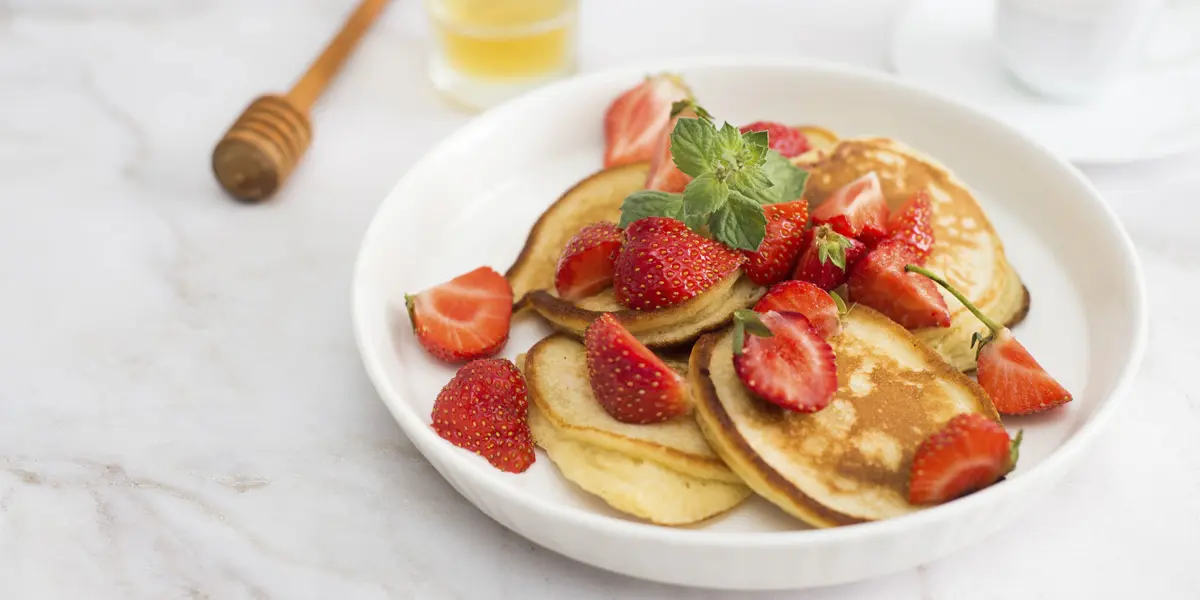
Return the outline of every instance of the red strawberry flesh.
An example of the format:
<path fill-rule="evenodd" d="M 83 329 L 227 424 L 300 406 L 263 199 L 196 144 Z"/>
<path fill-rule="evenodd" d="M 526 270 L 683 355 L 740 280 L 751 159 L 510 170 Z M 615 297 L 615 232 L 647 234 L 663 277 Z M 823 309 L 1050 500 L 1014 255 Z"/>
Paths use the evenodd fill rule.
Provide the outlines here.
<path fill-rule="evenodd" d="M 947 290 L 988 328 L 990 335 L 983 337 L 977 333 L 971 342 L 980 344 L 977 359 L 977 378 L 980 385 L 988 394 L 997 410 L 1004 415 L 1022 415 L 1040 412 L 1062 405 L 1072 400 L 1071 394 L 1049 374 L 1015 338 L 1009 329 L 991 320 L 958 290 L 943 278 L 917 265 L 907 265 L 906 270 L 913 274 L 921 275 Z"/>
<path fill-rule="evenodd" d="M 873 308 L 908 329 L 927 327 L 949 327 L 951 322 L 948 308 L 944 299 L 933 282 L 917 274 L 906 272 L 904 267 L 917 261 L 916 253 L 906 244 L 897 240 L 886 240 L 869 253 L 852 270 L 848 286 L 851 300 Z"/>
<path fill-rule="evenodd" d="M 590 386 L 599 403 L 612 418 L 626 423 L 643 424 L 661 422 L 685 414 L 688 410 L 687 398 L 682 377 L 639 341 L 610 313 L 606 313 L 591 323 L 585 333 L 585 344 Z"/>
<path fill-rule="evenodd" d="M 513 294 L 511 287 L 504 277 L 489 267 L 482 267 L 406 298 L 406 303 L 415 334 L 422 345 L 431 355 L 446 362 L 455 363 L 493 355 L 502 349 L 508 338 L 512 312 Z"/>
<path fill-rule="evenodd" d="M 999 413 L 1009 415 L 1025 415 L 1044 411 L 1071 401 L 1073 397 L 1065 388 L 1049 375 L 1007 328 L 1001 328 L 991 341 L 986 342 L 978 354 L 977 380 L 988 393 Z"/>
<path fill-rule="evenodd" d="M 683 108 L 676 114 L 671 116 L 666 126 L 661 130 L 655 143 L 650 158 L 650 164 L 645 187 L 649 189 L 673 193 L 684 191 L 691 179 L 676 166 L 671 151 L 671 144 L 670 135 L 679 119 L 686 118 L 699 118 L 695 108 L 690 105 Z"/>
<path fill-rule="evenodd" d="M 514 364 L 506 359 L 480 359 L 468 363 L 459 369 L 455 376 L 438 394 L 432 413 L 433 428 L 440 436 L 456 446 L 480 455 L 500 470 L 515 473 L 524 472 L 535 460 L 532 437 L 527 421 L 528 402 L 525 380 Z"/>
<path fill-rule="evenodd" d="M 931 504 L 945 502 L 991 485 L 1012 469 L 1012 443 L 1003 427 L 999 423 L 975 413 L 964 413 L 954 417 L 940 430 L 922 442 L 915 453 L 910 475 L 908 500 L 913 504 Z"/>
<path fill-rule="evenodd" d="M 757 285 L 769 285 L 785 280 L 793 269 L 803 248 L 804 228 L 808 219 L 808 202 L 802 199 L 795 201 L 764 206 L 764 210 L 767 221 L 765 236 L 757 251 L 744 251 L 747 261 L 744 268 L 748 277 Z"/>
<path fill-rule="evenodd" d="M 871 248 L 887 236 L 888 208 L 881 184 L 875 172 L 871 172 L 838 189 L 812 210 L 812 217 L 815 223 L 820 224 L 828 223 L 840 234 L 857 239 Z"/>
<path fill-rule="evenodd" d="M 556 291 L 561 298 L 568 300 L 576 300 L 591 296 L 610 286 L 612 282 L 615 260 L 623 240 L 623 233 L 615 224 L 608 222 L 598 222 L 586 226 L 568 242 L 557 264 L 555 280 Z"/>
<path fill-rule="evenodd" d="M 648 217 L 631 223 L 626 230 L 626 240 L 615 262 L 614 287 L 616 300 L 622 305 L 635 310 L 652 310 L 678 305 L 698 295 L 735 273 L 745 260 L 741 253 L 689 230 L 681 221 L 662 217 Z"/>
<path fill-rule="evenodd" d="M 768 121 L 757 121 L 744 126 L 738 129 L 743 133 L 755 131 L 766 131 L 768 135 L 768 142 L 769 148 L 777 151 L 785 157 L 791 158 L 802 154 L 811 148 L 809 141 L 803 132 L 795 128 L 780 123 Z"/>
<path fill-rule="evenodd" d="M 605 114 L 604 127 L 606 147 L 604 162 L 606 168 L 651 160 L 662 132 L 670 120 L 672 103 L 690 98 L 691 92 L 678 76 L 667 74 L 660 74 L 646 78 L 640 85 L 626 91 L 613 101 Z"/>
<path fill-rule="evenodd" d="M 736 372 L 745 386 L 760 398 L 789 410 L 800 412 L 813 412 L 821 410 L 831 402 L 837 389 L 836 367 L 833 350 L 803 314 L 798 313 L 770 311 L 757 316 L 773 335 L 766 338 L 746 332 L 741 354 L 736 353 L 733 359 Z"/>
<path fill-rule="evenodd" d="M 888 236 L 892 239 L 898 239 L 906 243 L 913 248 L 916 253 L 919 264 L 923 264 L 931 252 L 934 245 L 934 235 L 932 225 L 933 206 L 926 191 L 922 190 L 916 194 L 899 210 L 893 213 L 888 221 Z"/>
<path fill-rule="evenodd" d="M 841 332 L 839 308 L 830 293 L 809 282 L 792 280 L 779 283 L 772 287 L 768 291 L 754 306 L 754 311 L 761 313 L 772 311 L 781 312 L 794 312 L 803 314 L 822 336 L 827 339 Z"/>

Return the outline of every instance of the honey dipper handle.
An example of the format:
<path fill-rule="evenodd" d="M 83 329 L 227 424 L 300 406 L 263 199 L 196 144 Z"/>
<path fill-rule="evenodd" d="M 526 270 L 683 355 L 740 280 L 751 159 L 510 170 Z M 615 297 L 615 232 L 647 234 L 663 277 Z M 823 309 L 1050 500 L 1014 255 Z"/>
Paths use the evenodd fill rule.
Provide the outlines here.
<path fill-rule="evenodd" d="M 362 0 L 335 37 L 288 93 L 287 97 L 295 107 L 304 112 L 308 111 L 338 71 L 345 60 L 355 47 L 362 36 L 382 11 L 388 0 Z"/>

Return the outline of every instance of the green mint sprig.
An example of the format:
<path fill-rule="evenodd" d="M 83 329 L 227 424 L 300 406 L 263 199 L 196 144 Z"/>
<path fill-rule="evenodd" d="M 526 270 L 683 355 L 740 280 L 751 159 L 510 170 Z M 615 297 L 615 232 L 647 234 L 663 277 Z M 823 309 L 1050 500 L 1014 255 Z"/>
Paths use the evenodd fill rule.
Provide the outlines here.
<path fill-rule="evenodd" d="M 672 116 L 692 108 L 697 118 L 679 118 L 670 134 L 672 157 L 675 165 L 692 179 L 681 195 L 652 190 L 638 191 L 627 197 L 622 206 L 621 228 L 643 217 L 658 216 L 681 220 L 691 229 L 736 249 L 756 251 L 765 237 L 766 221 L 764 205 L 794 200 L 801 197 L 808 174 L 768 146 L 768 134 L 764 131 L 742 133 L 728 122 L 717 128 L 708 113 L 690 101 L 682 101 L 672 106 Z"/>

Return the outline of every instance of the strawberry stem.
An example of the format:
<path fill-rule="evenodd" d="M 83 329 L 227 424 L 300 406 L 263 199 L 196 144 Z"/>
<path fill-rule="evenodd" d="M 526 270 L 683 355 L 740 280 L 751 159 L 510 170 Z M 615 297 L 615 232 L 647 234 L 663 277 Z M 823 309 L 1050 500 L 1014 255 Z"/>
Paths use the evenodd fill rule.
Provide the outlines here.
<path fill-rule="evenodd" d="M 989 329 L 993 335 L 997 335 L 1003 327 L 990 319 L 984 314 L 969 300 L 961 293 L 941 277 L 922 267 L 912 264 L 908 264 L 905 268 L 906 271 L 916 273 L 924 276 L 930 279 L 948 291 L 957 299 Z"/>

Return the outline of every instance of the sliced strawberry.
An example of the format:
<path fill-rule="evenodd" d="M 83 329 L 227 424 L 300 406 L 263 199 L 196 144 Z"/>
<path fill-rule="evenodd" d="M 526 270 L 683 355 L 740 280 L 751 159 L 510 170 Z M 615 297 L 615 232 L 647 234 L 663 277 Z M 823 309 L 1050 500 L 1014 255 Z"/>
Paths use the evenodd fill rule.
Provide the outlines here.
<path fill-rule="evenodd" d="M 897 240 L 886 240 L 869 253 L 852 270 L 848 285 L 851 300 L 868 306 L 882 313 L 906 328 L 913 329 L 924 327 L 950 327 L 950 314 L 945 301 L 932 282 L 919 275 L 905 271 L 906 265 L 917 262 L 916 252 L 905 243 Z"/>
<path fill-rule="evenodd" d="M 680 118 L 700 118 L 694 103 L 677 104 L 673 109 L 674 113 L 667 124 L 659 134 L 650 159 L 650 165 L 645 188 L 657 190 L 673 193 L 683 191 L 692 179 L 676 167 L 671 150 L 670 136 Z"/>
<path fill-rule="evenodd" d="M 1004 415 L 1022 415 L 1040 412 L 1072 401 L 1072 395 L 1041 367 L 1028 351 L 1015 338 L 1009 329 L 993 321 L 984 314 L 966 297 L 943 278 L 917 265 L 909 265 L 905 268 L 912 274 L 920 275 L 941 286 L 953 295 L 989 329 L 988 337 L 975 333 L 971 345 L 979 344 L 977 359 L 977 378 L 980 385 L 988 394 L 997 410 Z"/>
<path fill-rule="evenodd" d="M 810 282 L 825 290 L 832 290 L 847 281 L 849 271 L 867 252 L 866 245 L 836 232 L 828 225 L 820 225 L 806 232 L 802 245 L 802 251 L 792 278 Z"/>
<path fill-rule="evenodd" d="M 763 399 L 789 410 L 801 412 L 816 412 L 831 403 L 837 388 L 836 366 L 833 350 L 802 313 L 770 311 L 760 314 L 745 310 L 735 313 L 734 344 L 734 366 L 739 377 L 749 390 Z"/>
<path fill-rule="evenodd" d="M 889 214 L 887 205 L 878 176 L 872 171 L 835 191 L 811 212 L 815 224 L 829 223 L 838 233 L 860 240 L 869 247 L 873 247 L 887 235 L 887 225 Z"/>
<path fill-rule="evenodd" d="M 651 310 L 677 305 L 692 298 L 733 274 L 745 260 L 741 253 L 689 230 L 681 221 L 663 217 L 648 217 L 631 223 L 626 229 L 626 240 L 615 262 L 614 285 L 616 300 L 622 305 L 635 310 Z"/>
<path fill-rule="evenodd" d="M 892 213 L 888 221 L 888 237 L 900 240 L 908 244 L 915 250 L 919 264 L 923 264 L 932 250 L 934 243 L 934 236 L 932 224 L 933 207 L 927 192 L 922 190 L 909 199 L 897 212 Z"/>
<path fill-rule="evenodd" d="M 1027 350 L 1017 341 L 1008 328 L 1000 328 L 993 338 L 984 344 L 978 355 L 977 379 L 979 383 L 988 393 L 999 413 L 1010 415 L 1022 415 L 1040 412 L 1072 401 L 1072 395 L 1042 368 Z"/>
<path fill-rule="evenodd" d="M 755 283 L 761 285 L 770 285 L 786 279 L 793 269 L 801 252 L 804 238 L 804 228 L 808 219 L 808 202 L 802 199 L 791 202 L 768 205 L 764 207 L 767 222 L 765 237 L 757 251 L 743 251 L 748 260 L 744 268 L 748 277 Z"/>
<path fill-rule="evenodd" d="M 599 403 L 609 415 L 621 422 L 640 424 L 661 422 L 687 413 L 689 409 L 683 378 L 638 340 L 610 313 L 606 313 L 591 323 L 585 333 L 585 344 L 590 386 Z"/>
<path fill-rule="evenodd" d="M 506 359 L 479 359 L 468 363 L 460 368 L 453 378 L 438 394 L 432 412 L 432 427 L 439 435 L 456 446 L 478 454 L 502 471 L 517 473 L 525 471 L 535 460 L 532 436 L 527 422 L 528 404 L 525 379 L 515 365 Z"/>
<path fill-rule="evenodd" d="M 992 485 L 1014 468 L 1020 436 L 1011 442 L 1004 428 L 997 422 L 975 413 L 964 413 L 954 417 L 940 430 L 923 441 L 915 453 L 910 474 L 908 499 L 911 504 L 931 504 L 945 502 Z"/>
<path fill-rule="evenodd" d="M 739 128 L 742 133 L 754 131 L 767 131 L 769 148 L 777 151 L 782 155 L 789 158 L 797 156 L 809 150 L 811 146 L 805 134 L 797 129 L 780 123 L 768 121 L 757 121 Z"/>
<path fill-rule="evenodd" d="M 623 242 L 623 232 L 612 222 L 598 222 L 586 226 L 568 242 L 557 264 L 555 279 L 555 286 L 559 296 L 567 300 L 576 300 L 593 295 L 610 286 L 612 282 L 616 256 Z"/>
<path fill-rule="evenodd" d="M 605 115 L 604 128 L 606 147 L 604 162 L 605 168 L 651 160 L 660 137 L 670 118 L 671 107 L 673 103 L 691 98 L 691 91 L 677 75 L 659 74 L 647 78 L 639 85 L 622 93 L 609 107 Z"/>
<path fill-rule="evenodd" d="M 481 267 L 447 282 L 413 295 L 406 295 L 406 305 L 416 336 L 425 349 L 435 357 L 445 362 L 456 363 L 493 355 L 502 349 L 508 338 L 512 311 L 513 293 L 508 281 L 501 275 L 489 267 Z"/>
<path fill-rule="evenodd" d="M 824 338 L 829 338 L 841 332 L 840 311 L 837 300 L 830 293 L 809 282 L 792 280 L 779 283 L 770 288 L 766 294 L 755 304 L 754 311 L 761 313 L 772 311 L 781 312 L 795 312 L 803 314 Z"/>

